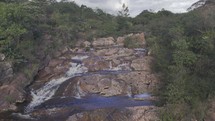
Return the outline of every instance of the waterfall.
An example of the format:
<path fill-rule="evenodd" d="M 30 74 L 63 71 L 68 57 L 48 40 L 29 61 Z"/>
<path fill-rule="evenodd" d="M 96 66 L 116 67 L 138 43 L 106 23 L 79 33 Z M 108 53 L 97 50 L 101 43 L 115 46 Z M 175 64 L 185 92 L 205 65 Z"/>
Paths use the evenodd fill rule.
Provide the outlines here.
<path fill-rule="evenodd" d="M 64 82 L 69 79 L 79 75 L 87 72 L 88 70 L 83 64 L 71 63 L 70 64 L 71 66 L 64 76 L 57 79 L 53 79 L 45 84 L 44 86 L 39 89 L 31 91 L 32 100 L 28 106 L 26 107 L 25 112 L 27 113 L 33 111 L 36 106 L 38 106 L 44 102 L 52 98 L 57 90 L 58 90 L 59 86 Z M 81 57 L 82 56 L 77 57 L 77 56 L 71 59 L 73 59 L 82 60 L 88 57 L 85 57 L 87 56 Z"/>
<path fill-rule="evenodd" d="M 76 94 L 75 98 L 77 99 L 81 99 L 82 96 L 85 96 L 85 92 L 81 89 L 80 85 L 80 81 L 78 81 L 76 87 Z"/>

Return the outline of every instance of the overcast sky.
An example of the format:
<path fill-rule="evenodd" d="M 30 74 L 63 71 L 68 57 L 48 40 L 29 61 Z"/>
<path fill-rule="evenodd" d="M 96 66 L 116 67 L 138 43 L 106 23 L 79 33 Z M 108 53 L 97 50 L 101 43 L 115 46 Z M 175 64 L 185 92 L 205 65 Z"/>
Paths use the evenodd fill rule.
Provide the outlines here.
<path fill-rule="evenodd" d="M 186 12 L 187 8 L 191 6 L 194 3 L 198 1 L 199 0 L 74 0 L 78 5 L 82 5 L 83 4 L 89 7 L 94 8 L 98 8 L 102 9 L 107 12 L 112 14 L 116 14 L 122 7 L 123 2 L 124 3 L 129 7 L 130 13 L 131 16 L 135 16 L 137 15 L 144 10 L 150 10 L 157 11 L 162 9 L 163 8 L 167 10 L 169 10 L 176 13 Z"/>

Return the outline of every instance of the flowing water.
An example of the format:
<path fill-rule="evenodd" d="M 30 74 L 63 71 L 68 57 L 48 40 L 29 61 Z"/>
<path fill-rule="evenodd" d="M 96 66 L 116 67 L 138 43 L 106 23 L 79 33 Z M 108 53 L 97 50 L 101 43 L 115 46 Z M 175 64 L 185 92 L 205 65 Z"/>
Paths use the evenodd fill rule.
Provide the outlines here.
<path fill-rule="evenodd" d="M 112 66 L 112 62 L 110 62 L 109 66 L 111 66 L 107 69 L 102 70 L 95 72 L 88 72 L 88 68 L 86 68 L 82 62 L 83 60 L 88 58 L 90 56 L 84 55 L 78 55 L 70 59 L 71 60 L 70 67 L 68 71 L 61 77 L 52 80 L 46 83 L 40 88 L 36 90 L 31 90 L 31 97 L 32 97 L 31 101 L 25 108 L 24 114 L 16 113 L 12 114 L 13 118 L 11 119 L 17 119 L 35 120 L 39 120 L 32 117 L 31 118 L 31 113 L 38 110 L 42 110 L 51 109 L 55 110 L 57 108 L 64 109 L 62 108 L 67 108 L 76 109 L 76 111 L 80 112 L 84 111 L 91 110 L 106 108 L 121 108 L 125 107 L 144 106 L 148 106 L 153 105 L 153 101 L 145 100 L 151 97 L 151 95 L 147 93 L 137 95 L 133 95 L 129 94 L 126 96 L 120 96 L 104 97 L 99 95 L 91 94 L 93 95 L 88 95 L 83 97 L 79 95 L 72 97 L 60 97 L 58 98 L 54 97 L 55 94 L 59 87 L 68 80 L 75 77 L 93 74 L 101 74 L 99 75 L 112 74 L 127 73 L 133 70 L 129 67 L 129 63 L 122 63 L 115 67 Z M 145 52 L 145 49 L 135 49 L 136 53 L 141 53 Z M 68 115 L 72 115 L 76 113 L 72 111 L 73 112 Z"/>
<path fill-rule="evenodd" d="M 115 96 L 107 97 L 96 95 L 89 95 L 91 96 L 82 97 L 81 99 L 77 99 L 72 97 L 58 98 L 54 98 L 44 103 L 36 108 L 37 109 L 46 108 L 44 109 L 59 108 L 72 107 L 81 110 L 92 110 L 106 108 L 111 108 L 115 107 L 120 108 L 125 107 L 144 106 L 148 106 L 153 105 L 153 102 L 147 100 L 141 101 L 136 100 L 133 98 L 126 96 Z M 141 96 L 142 100 L 143 98 L 146 99 L 150 97 L 150 94 L 144 93 L 146 94 L 140 94 L 144 96 Z"/>
<path fill-rule="evenodd" d="M 52 97 L 55 93 L 61 84 L 67 80 L 73 77 L 78 76 L 83 73 L 85 73 L 87 72 L 87 68 L 80 64 L 75 63 L 71 63 L 71 66 L 64 76 L 60 78 L 51 80 L 51 81 L 47 83 L 41 88 L 37 90 L 32 90 L 31 92 L 32 100 L 28 106 L 26 107 L 25 112 L 31 112 L 34 108 L 35 107 L 48 100 L 52 98 Z"/>

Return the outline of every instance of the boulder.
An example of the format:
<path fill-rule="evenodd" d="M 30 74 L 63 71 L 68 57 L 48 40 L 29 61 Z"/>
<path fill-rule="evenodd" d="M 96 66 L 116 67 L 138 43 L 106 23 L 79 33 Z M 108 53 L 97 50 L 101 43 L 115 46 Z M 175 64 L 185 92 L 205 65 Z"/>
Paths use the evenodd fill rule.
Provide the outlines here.
<path fill-rule="evenodd" d="M 104 70 L 109 68 L 109 62 L 104 60 L 105 59 L 94 57 L 90 57 L 87 59 L 83 60 L 84 65 L 87 67 L 90 72 L 99 71 L 100 70 Z"/>
<path fill-rule="evenodd" d="M 102 38 L 94 39 L 93 43 L 91 44 L 95 47 L 102 46 L 110 46 L 115 44 L 114 39 L 113 37 L 109 37 L 107 38 Z"/>
<path fill-rule="evenodd" d="M 81 96 L 85 96 L 91 94 L 99 94 L 105 96 L 124 95 L 128 95 L 128 92 L 130 95 L 130 86 L 122 80 L 118 79 L 111 79 L 114 77 L 110 76 L 105 76 L 97 74 L 95 75 L 80 77 L 75 77 L 74 80 L 73 78 L 69 84 L 65 85 L 67 87 L 61 87 L 60 91 L 61 90 L 63 89 L 63 91 L 61 91 L 64 97 L 65 96 L 74 96 L 72 97 Z"/>

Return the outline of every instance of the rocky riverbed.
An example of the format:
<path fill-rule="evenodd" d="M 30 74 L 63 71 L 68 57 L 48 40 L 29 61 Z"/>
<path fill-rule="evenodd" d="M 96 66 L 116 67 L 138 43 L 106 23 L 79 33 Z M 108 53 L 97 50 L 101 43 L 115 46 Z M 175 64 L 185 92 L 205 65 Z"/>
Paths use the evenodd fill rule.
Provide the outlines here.
<path fill-rule="evenodd" d="M 153 103 L 156 97 L 153 96 L 153 91 L 156 90 L 159 84 L 158 75 L 154 74 L 151 69 L 151 65 L 154 57 L 148 56 L 145 44 L 146 44 L 143 33 L 140 34 L 128 35 L 124 37 L 120 37 L 115 40 L 111 37 L 94 39 L 93 42 L 84 41 L 80 43 L 83 47 L 78 47 L 74 49 L 65 48 L 56 58 L 50 60 L 46 66 L 38 71 L 33 83 L 28 86 L 27 92 L 20 88 L 22 91 L 18 90 L 16 93 L 10 91 L 17 91 L 12 89 L 5 93 L 14 94 L 18 93 L 16 102 L 26 100 L 25 106 L 22 106 L 21 112 L 14 113 L 8 117 L 12 120 L 48 120 L 83 121 L 106 121 L 110 120 L 121 121 L 121 120 L 128 121 L 144 121 L 157 120 L 157 108 Z M 135 48 L 129 49 L 123 47 L 124 39 L 128 36 L 133 36 L 138 38 L 138 40 L 141 44 L 141 48 Z M 10 109 L 15 110 L 16 106 L 12 104 L 8 104 L 5 100 L 0 100 L 2 109 Z M 0 88 L 1 92 L 9 89 L 6 86 L 13 88 L 13 86 L 4 83 Z M 30 82 L 22 80 L 24 84 L 20 87 L 24 87 Z M 7 117 L 0 115 L 0 119 L 6 120 Z M 1 93 L 1 97 L 6 96 Z"/>

